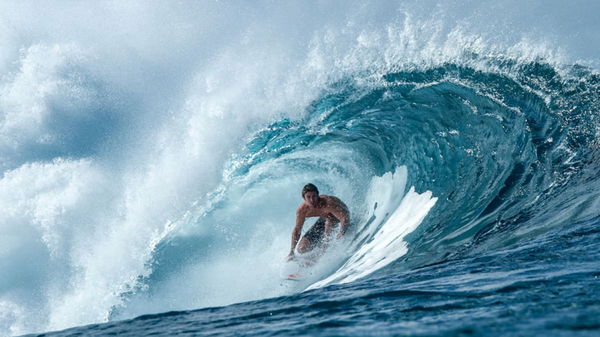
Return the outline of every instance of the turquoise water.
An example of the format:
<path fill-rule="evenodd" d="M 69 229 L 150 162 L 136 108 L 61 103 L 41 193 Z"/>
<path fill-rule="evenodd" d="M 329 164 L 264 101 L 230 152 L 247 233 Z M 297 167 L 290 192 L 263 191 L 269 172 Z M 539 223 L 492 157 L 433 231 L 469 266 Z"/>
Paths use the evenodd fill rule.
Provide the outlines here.
<path fill-rule="evenodd" d="M 570 10 L 559 4 L 505 2 L 487 7 L 429 2 L 369 5 L 313 4 L 149 4 L 43 5 L 50 16 L 24 29 L 36 6 L 4 4 L 3 36 L 7 42 L 0 57 L 3 74 L 0 90 L 0 201 L 5 210 L 0 217 L 0 335 L 41 334 L 52 336 L 91 335 L 456 335 L 596 335 L 600 329 L 598 238 L 600 231 L 599 130 L 600 90 L 593 22 L 579 7 L 593 13 L 597 5 L 583 2 Z M 309 182 L 346 202 L 352 214 L 352 232 L 336 243 L 302 282 L 280 280 L 302 186 Z M 560 15 L 579 18 L 579 23 L 553 22 Z"/>

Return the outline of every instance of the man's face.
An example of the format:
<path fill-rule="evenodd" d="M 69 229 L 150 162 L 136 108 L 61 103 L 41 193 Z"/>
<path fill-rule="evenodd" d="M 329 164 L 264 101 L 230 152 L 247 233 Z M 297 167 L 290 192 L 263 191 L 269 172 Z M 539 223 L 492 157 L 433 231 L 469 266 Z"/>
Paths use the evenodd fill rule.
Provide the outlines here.
<path fill-rule="evenodd" d="M 315 207 L 317 206 L 319 198 L 319 196 L 316 192 L 308 191 L 310 192 L 306 192 L 304 196 L 304 199 L 310 206 Z"/>

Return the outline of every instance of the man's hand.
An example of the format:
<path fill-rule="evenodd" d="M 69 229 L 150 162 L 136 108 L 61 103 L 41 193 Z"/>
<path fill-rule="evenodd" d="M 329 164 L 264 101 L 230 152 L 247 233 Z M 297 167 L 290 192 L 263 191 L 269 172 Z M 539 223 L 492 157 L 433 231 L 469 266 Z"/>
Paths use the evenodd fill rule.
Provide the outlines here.
<path fill-rule="evenodd" d="M 343 232 L 339 232 L 336 237 L 336 239 L 339 239 L 344 236 L 345 233 Z"/>
<path fill-rule="evenodd" d="M 287 261 L 290 261 L 294 259 L 295 257 L 293 250 L 292 253 L 291 251 L 287 257 Z"/>

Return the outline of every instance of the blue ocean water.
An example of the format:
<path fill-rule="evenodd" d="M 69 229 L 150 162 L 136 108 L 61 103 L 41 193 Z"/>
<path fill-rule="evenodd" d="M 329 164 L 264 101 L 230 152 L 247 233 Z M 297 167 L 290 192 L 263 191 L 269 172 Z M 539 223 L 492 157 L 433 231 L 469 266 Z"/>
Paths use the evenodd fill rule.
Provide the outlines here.
<path fill-rule="evenodd" d="M 594 336 L 600 334 L 600 140 L 600 75 L 598 71 L 598 3 L 581 1 L 572 7 L 559 2 L 466 2 L 410 1 L 399 3 L 327 2 L 274 4 L 268 1 L 249 4 L 226 2 L 204 3 L 2 3 L 0 38 L 6 42 L 0 53 L 0 203 L 5 210 L 0 215 L 0 335 L 74 336 L 79 335 L 244 335 L 557 336 Z M 298 283 L 281 279 L 302 186 L 310 181 L 324 193 L 337 196 L 349 206 L 353 227 Z"/>

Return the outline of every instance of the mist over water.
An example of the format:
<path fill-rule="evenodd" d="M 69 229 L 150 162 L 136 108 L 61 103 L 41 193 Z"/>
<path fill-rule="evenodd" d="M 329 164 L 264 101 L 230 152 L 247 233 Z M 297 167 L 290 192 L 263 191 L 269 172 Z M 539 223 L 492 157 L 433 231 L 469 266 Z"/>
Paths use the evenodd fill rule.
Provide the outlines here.
<path fill-rule="evenodd" d="M 324 194 L 337 195 L 349 205 L 357 231 L 344 245 L 348 258 L 332 262 L 333 270 L 312 288 L 418 267 L 455 254 L 473 254 L 545 233 L 555 227 L 598 216 L 593 161 L 598 135 L 598 60 L 600 41 L 596 16 L 600 7 L 595 1 L 466 2 L 408 1 L 402 3 L 328 2 L 162 2 L 22 2 L 0 3 L 0 324 L 0 336 L 55 330 L 167 311 L 201 308 L 286 295 L 303 290 L 280 288 L 277 276 L 287 251 L 301 187 L 308 182 L 316 183 Z M 389 232 L 398 240 L 383 242 Z M 563 212 L 551 213 L 561 204 Z"/>

